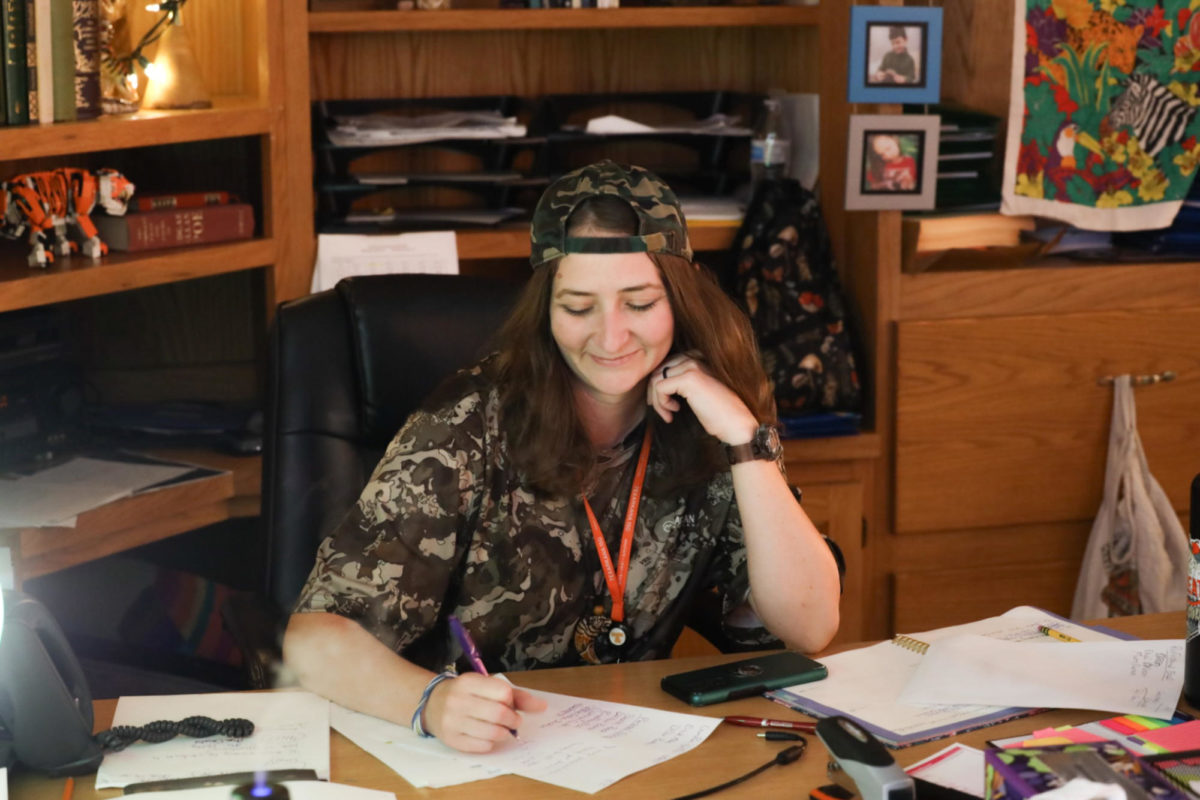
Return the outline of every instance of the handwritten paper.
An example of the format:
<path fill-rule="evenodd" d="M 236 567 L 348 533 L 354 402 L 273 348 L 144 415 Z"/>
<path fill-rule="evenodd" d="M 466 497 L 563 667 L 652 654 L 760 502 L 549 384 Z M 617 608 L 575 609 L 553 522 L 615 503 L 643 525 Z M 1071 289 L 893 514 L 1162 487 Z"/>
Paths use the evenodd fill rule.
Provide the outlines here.
<path fill-rule="evenodd" d="M 281 784 L 288 789 L 291 800 L 395 800 L 394 793 L 370 789 L 344 784 L 321 781 L 285 781 Z M 229 800 L 231 791 L 230 786 L 214 786 L 192 789 L 165 791 L 139 792 L 134 796 L 140 800 Z"/>
<path fill-rule="evenodd" d="M 239 739 L 223 736 L 196 738 L 182 736 L 160 743 L 139 742 L 105 756 L 97 774 L 96 788 L 122 787 L 135 783 L 264 770 L 313 769 L 319 778 L 330 778 L 329 734 L 329 701 L 301 690 L 257 693 L 225 693 L 124 697 L 119 699 L 112 724 L 138 726 L 159 720 L 181 720 L 198 714 L 216 719 L 247 718 L 255 724 L 253 735 Z"/>
<path fill-rule="evenodd" d="M 399 234 L 322 234 L 318 236 L 318 247 L 310 291 L 316 292 L 331 288 L 342 278 L 357 275 L 406 273 L 457 274 L 459 270 L 456 237 L 454 231 L 431 231 Z"/>
<path fill-rule="evenodd" d="M 330 717 L 334 728 L 389 766 L 416 787 L 439 787 L 507 774 L 515 774 L 586 793 L 594 793 L 627 776 L 687 752 L 702 743 L 720 723 L 719 719 L 529 690 L 547 701 L 545 712 L 524 714 L 519 740 L 506 741 L 490 754 L 472 755 L 458 752 L 433 739 L 420 739 L 410 729 L 335 707 Z"/>
<path fill-rule="evenodd" d="M 903 691 L 900 700 L 907 703 L 978 703 L 1000 705 L 1091 709 L 1169 718 L 1174 713 L 1182 687 L 1184 640 L 1147 640 L 1067 643 L 1050 640 L 1038 644 L 1001 641 L 978 635 L 962 635 L 934 642 Z"/>

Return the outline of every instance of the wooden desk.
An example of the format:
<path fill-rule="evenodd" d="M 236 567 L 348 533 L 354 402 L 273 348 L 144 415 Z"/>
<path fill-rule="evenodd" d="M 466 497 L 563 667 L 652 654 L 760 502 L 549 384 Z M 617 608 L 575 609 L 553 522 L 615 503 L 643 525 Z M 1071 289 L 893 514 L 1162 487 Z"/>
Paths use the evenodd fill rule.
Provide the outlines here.
<path fill-rule="evenodd" d="M 167 459 L 223 470 L 224 474 L 121 499 L 80 514 L 75 528 L 38 528 L 0 530 L 0 543 L 14 548 L 17 583 L 149 543 L 231 518 L 257 516 L 260 511 L 261 457 L 229 455 L 201 449 L 156 449 L 149 452 Z"/>
<path fill-rule="evenodd" d="M 679 757 L 633 775 L 594 795 L 599 798 L 674 798 L 738 776 L 763 763 L 790 743 L 763 742 L 752 729 L 721 726 L 699 747 Z M 513 674 L 518 685 L 561 693 L 586 695 L 620 702 L 684 712 L 690 708 L 659 690 L 658 681 L 665 674 L 738 658 L 726 655 L 593 667 L 582 667 Z M 333 781 L 393 791 L 398 798 L 432 798 L 449 800 L 506 799 L 534 800 L 587 796 L 566 789 L 520 777 L 506 776 L 444 789 L 414 789 L 392 771 L 335 732 L 331 737 Z M 778 798 L 782 800 L 805 800 L 808 790 L 825 782 L 826 753 L 818 740 L 811 735 L 805 756 L 791 765 L 773 767 L 743 784 L 714 796 L 721 798 Z M 1113 714 L 1079 711 L 1051 711 L 961 735 L 957 740 L 981 747 L 987 739 L 1025 734 L 1042 727 L 1089 721 Z M 1180 612 L 1106 621 L 1109 626 L 1148 638 L 1181 638 L 1185 631 L 1184 614 Z M 698 709 L 695 713 L 711 716 L 737 714 L 801 720 L 802 716 L 767 699 L 755 698 Z M 11 800 L 59 800 L 64 780 L 22 775 L 10 779 Z M 898 762 L 906 766 L 948 745 L 950 738 L 894 751 Z M 95 791 L 93 776 L 78 779 L 74 797 L 81 800 L 122 796 L 120 790 Z M 96 703 L 98 729 L 107 728 L 115 706 L 115 700 Z"/>

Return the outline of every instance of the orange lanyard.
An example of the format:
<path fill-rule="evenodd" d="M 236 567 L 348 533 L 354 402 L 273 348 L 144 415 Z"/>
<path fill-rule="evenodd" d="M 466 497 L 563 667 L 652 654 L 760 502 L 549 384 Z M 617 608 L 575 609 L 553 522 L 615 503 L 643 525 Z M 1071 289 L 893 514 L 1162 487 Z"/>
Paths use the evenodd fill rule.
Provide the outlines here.
<path fill-rule="evenodd" d="M 648 419 L 638 459 L 623 526 L 619 555 L 618 570 L 614 570 L 613 563 L 602 531 L 587 498 L 582 498 L 602 567 L 606 584 L 613 599 L 611 618 L 618 623 L 624 622 L 624 595 L 628 576 L 635 525 L 649 456 L 652 427 Z"/>

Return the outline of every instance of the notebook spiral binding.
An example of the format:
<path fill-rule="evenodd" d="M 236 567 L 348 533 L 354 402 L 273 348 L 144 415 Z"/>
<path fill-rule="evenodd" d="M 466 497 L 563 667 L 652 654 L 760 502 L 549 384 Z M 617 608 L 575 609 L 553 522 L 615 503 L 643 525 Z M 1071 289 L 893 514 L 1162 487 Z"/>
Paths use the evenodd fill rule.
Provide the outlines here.
<path fill-rule="evenodd" d="M 901 647 L 923 654 L 927 652 L 930 644 L 906 635 L 897 635 L 893 637 L 892 642 Z"/>

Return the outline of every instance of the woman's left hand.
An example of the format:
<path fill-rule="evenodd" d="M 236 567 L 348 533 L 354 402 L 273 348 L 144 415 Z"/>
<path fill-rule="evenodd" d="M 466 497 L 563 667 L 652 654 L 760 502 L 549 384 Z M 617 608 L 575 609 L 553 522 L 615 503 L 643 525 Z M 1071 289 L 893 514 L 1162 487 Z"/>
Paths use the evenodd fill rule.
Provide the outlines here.
<path fill-rule="evenodd" d="M 647 390 L 647 402 L 665 422 L 670 423 L 683 406 L 679 398 L 685 399 L 700 423 L 707 432 L 726 444 L 740 444 L 751 440 L 759 422 L 745 404 L 732 390 L 710 374 L 702 363 L 689 354 L 673 354 L 662 362 L 650 377 Z"/>

